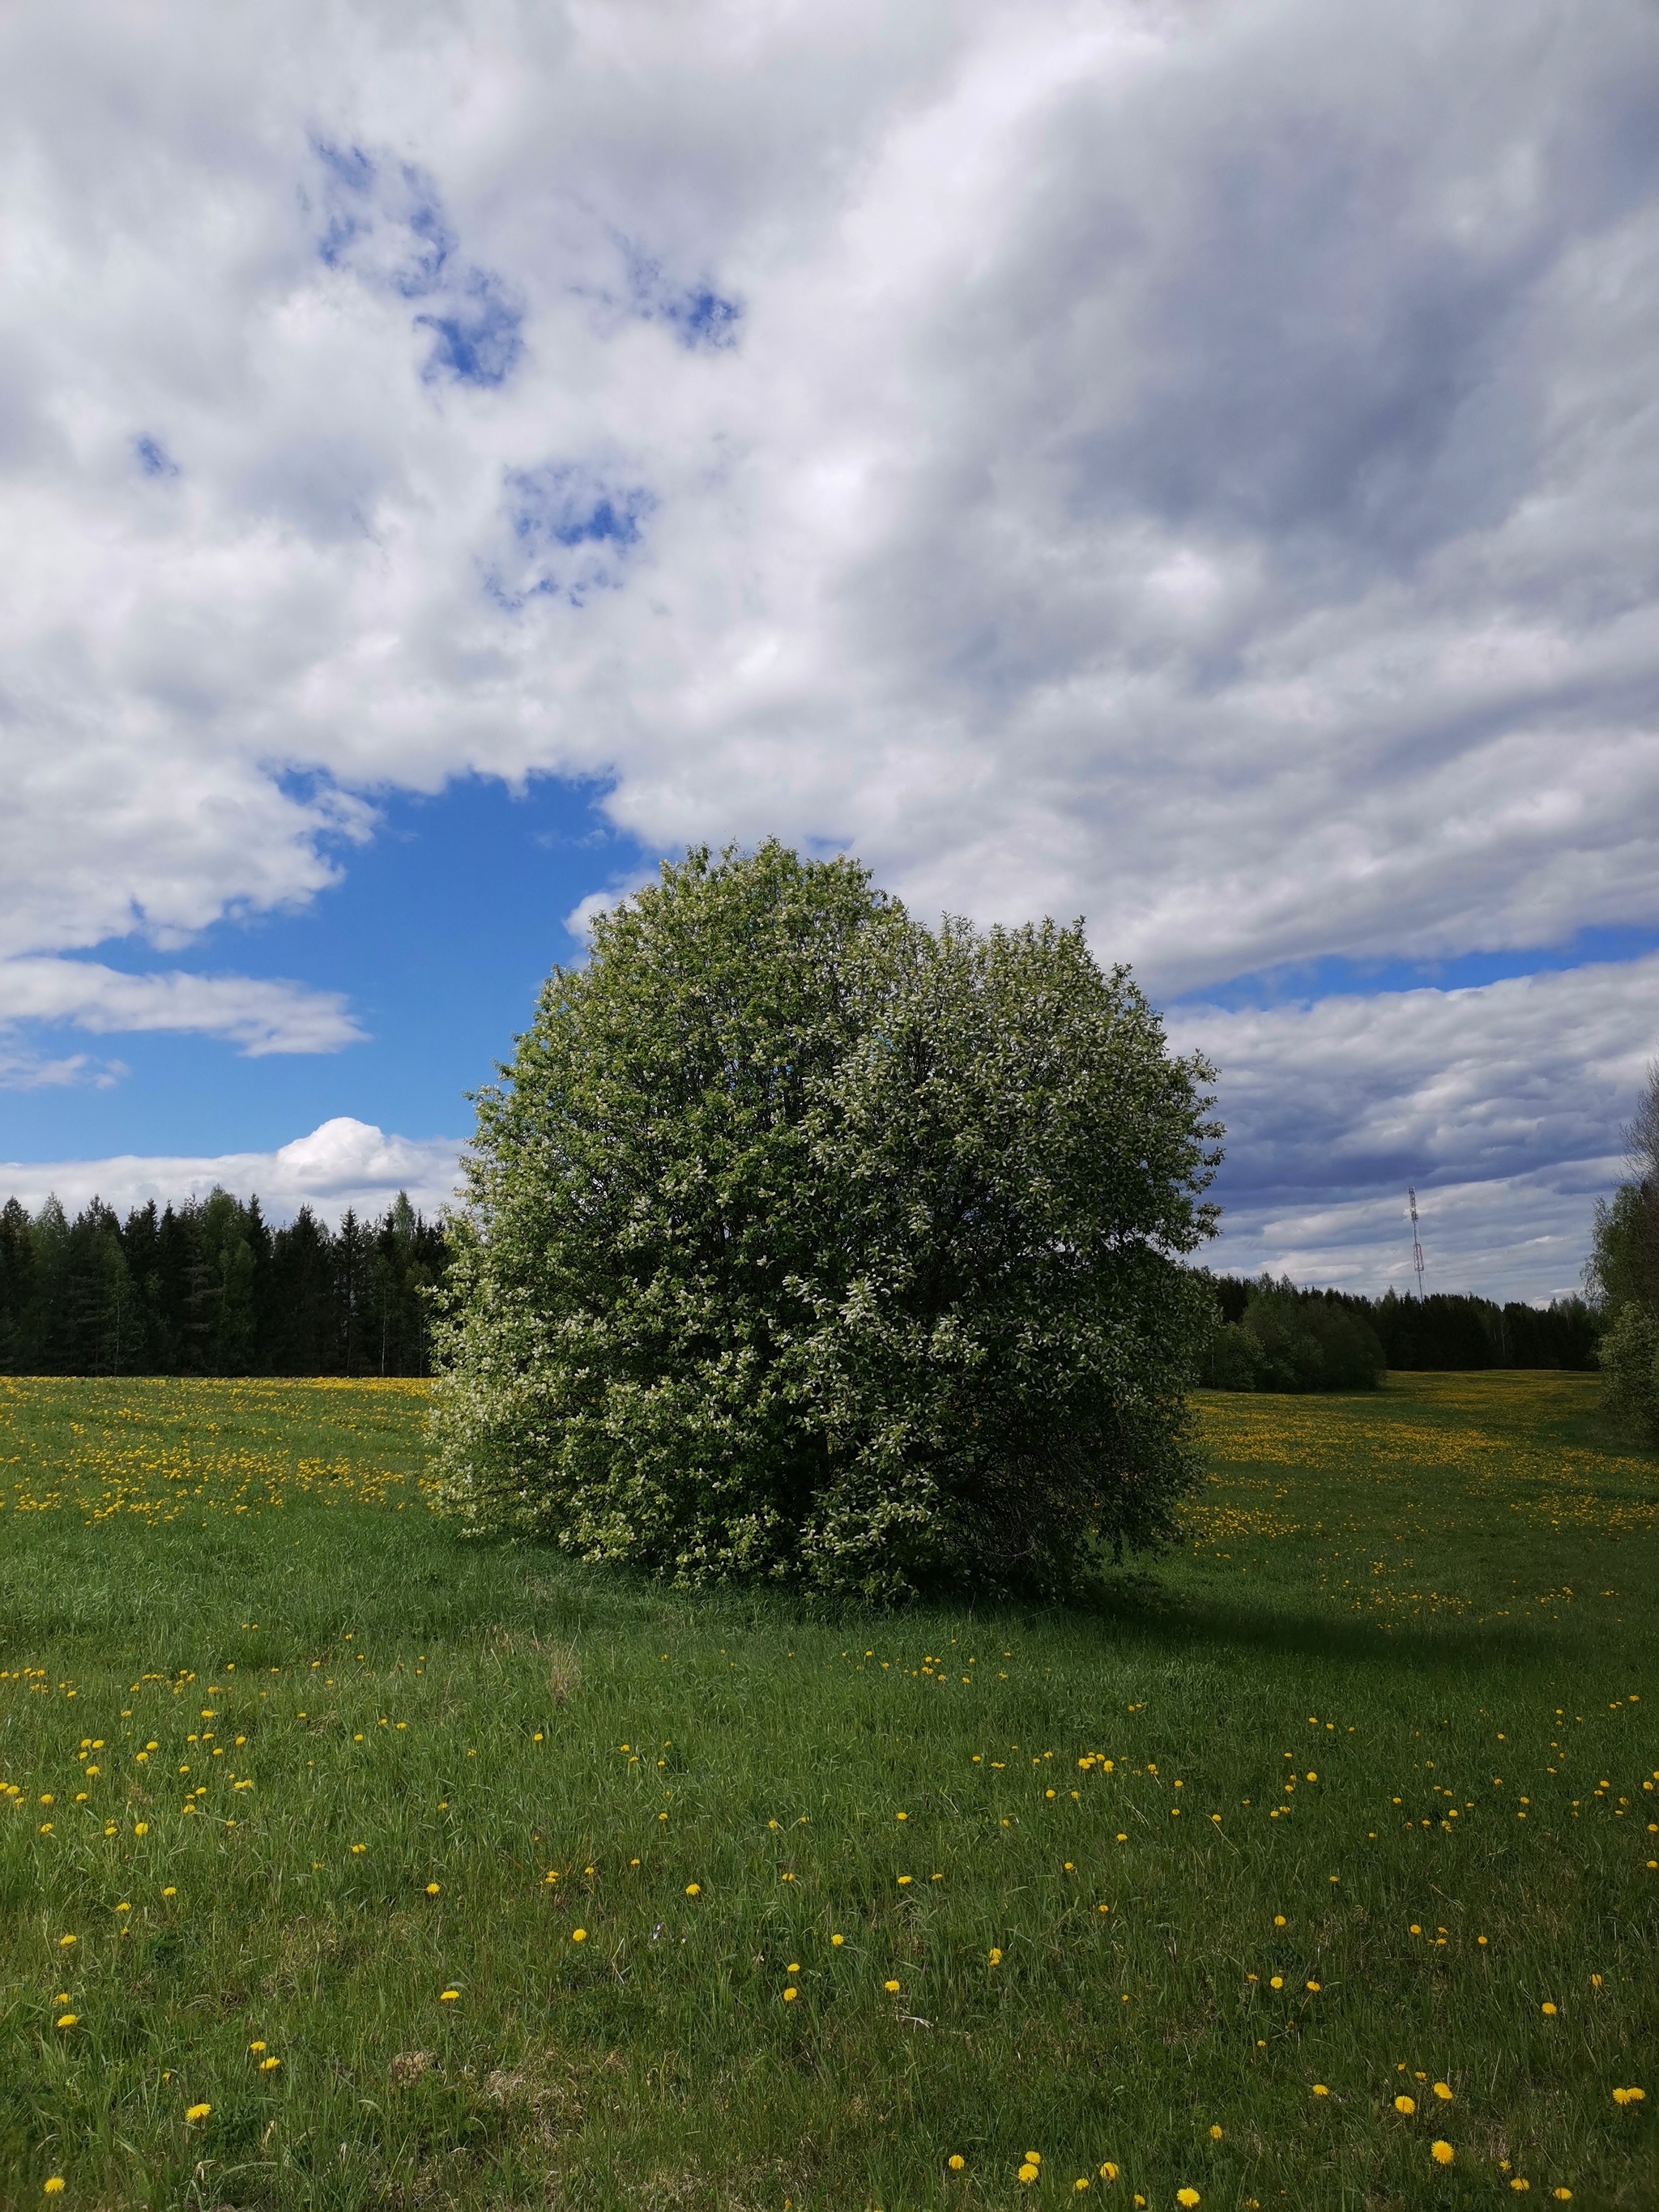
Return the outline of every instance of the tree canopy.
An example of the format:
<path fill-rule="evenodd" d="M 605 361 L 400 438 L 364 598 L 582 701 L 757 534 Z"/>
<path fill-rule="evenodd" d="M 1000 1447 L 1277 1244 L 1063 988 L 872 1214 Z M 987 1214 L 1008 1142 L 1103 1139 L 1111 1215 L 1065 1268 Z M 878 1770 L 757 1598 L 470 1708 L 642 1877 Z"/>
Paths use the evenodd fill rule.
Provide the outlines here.
<path fill-rule="evenodd" d="M 428 1293 L 447 1264 L 445 1234 L 419 1214 L 402 1192 L 380 1221 L 363 1221 L 349 1209 L 334 1231 L 303 1206 L 291 1224 L 271 1230 L 258 1201 L 218 1189 L 159 1212 L 154 1200 L 130 1210 L 125 1220 L 95 1198 L 71 1221 L 57 1199 L 49 1197 L 33 1217 L 15 1198 L 0 1206 L 0 1373 L 422 1376 L 428 1372 Z"/>
<path fill-rule="evenodd" d="M 1611 1200 L 1597 1201 L 1592 1256 L 1586 1270 L 1587 1285 L 1601 1304 L 1607 1321 L 1601 1359 L 1607 1376 L 1606 1399 L 1609 1407 L 1651 1439 L 1659 1440 L 1659 1061 L 1652 1066 L 1634 1118 L 1624 1133 L 1632 1177 L 1619 1187 Z"/>
<path fill-rule="evenodd" d="M 1215 1226 L 1203 1194 L 1218 1157 L 1206 1065 L 1170 1053 L 1158 1019 L 1125 969 L 1101 970 L 1078 927 L 922 928 L 851 860 L 808 860 L 771 842 L 754 853 L 697 851 L 596 922 L 588 963 L 553 972 L 501 1079 L 482 1091 L 436 1348 L 443 1497 L 474 1527 L 540 1533 L 586 1559 L 626 1562 L 683 1585 L 751 1578 L 883 1601 L 933 1587 L 1058 1590 L 1083 1572 L 1097 1546 L 1161 1540 L 1194 1473 L 1187 1405 L 1211 1310 L 1203 1281 L 1181 1262 Z"/>

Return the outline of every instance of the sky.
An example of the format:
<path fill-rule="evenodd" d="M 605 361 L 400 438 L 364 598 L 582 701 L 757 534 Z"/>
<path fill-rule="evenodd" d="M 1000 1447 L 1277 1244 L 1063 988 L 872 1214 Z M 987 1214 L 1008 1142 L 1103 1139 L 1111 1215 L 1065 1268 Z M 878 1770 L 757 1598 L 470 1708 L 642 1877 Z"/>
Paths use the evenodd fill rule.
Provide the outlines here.
<path fill-rule="evenodd" d="M 581 958 L 585 921 L 692 842 L 854 851 L 922 918 L 1084 917 L 1100 958 L 1130 962 L 1181 1049 L 1210 1056 L 1228 1135 L 1216 1265 L 1372 1291 L 1412 1280 L 1406 1188 L 1417 1188 L 1430 1287 L 1540 1299 L 1573 1291 L 1659 1036 L 1659 27 L 1648 0 L 1334 9 L 1304 0 L 845 0 L 835 9 L 786 0 L 295 0 L 274 19 L 205 1 L 71 0 L 0 15 L 0 1193 L 78 1202 L 256 1188 L 272 1210 L 445 1200 L 471 1110 L 555 963 Z"/>

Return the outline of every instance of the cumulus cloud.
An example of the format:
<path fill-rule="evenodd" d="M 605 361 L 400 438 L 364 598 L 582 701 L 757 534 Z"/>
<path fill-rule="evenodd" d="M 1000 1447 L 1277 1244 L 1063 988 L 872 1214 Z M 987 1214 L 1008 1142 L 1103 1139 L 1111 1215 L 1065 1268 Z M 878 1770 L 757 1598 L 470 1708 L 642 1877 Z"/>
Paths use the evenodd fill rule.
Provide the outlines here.
<path fill-rule="evenodd" d="M 272 1152 L 179 1158 L 125 1156 L 92 1161 L 0 1164 L 0 1195 L 15 1196 L 33 1211 L 52 1194 L 72 1213 L 97 1196 L 120 1212 L 153 1200 L 160 1206 L 204 1197 L 217 1186 L 245 1199 L 258 1194 L 268 1219 L 281 1223 L 306 1205 L 332 1223 L 351 1206 L 361 1215 L 381 1213 L 401 1188 L 428 1216 L 438 1213 L 454 1197 L 461 1144 L 454 1139 L 410 1139 L 348 1117 L 338 1117 Z"/>
<path fill-rule="evenodd" d="M 1005 913 L 1079 908 L 1165 988 L 1313 952 L 1419 953 L 1553 940 L 1592 921 L 1659 918 L 1646 822 L 1658 797 L 1653 357 L 1659 45 L 1645 8 L 1616 0 L 1570 40 L 1547 6 L 1413 7 L 1342 19 L 1291 0 L 1202 9 L 1014 7 L 744 10 L 333 10 L 301 6 L 273 55 L 190 4 L 148 26 L 89 3 L 9 19 L 8 79 L 33 88 L 9 156 L 14 267 L 6 641 L 18 780 L 5 860 L 18 950 L 196 927 L 221 911 L 307 896 L 328 874 L 325 839 L 380 782 L 431 789 L 461 770 L 611 772 L 614 817 L 656 844 L 707 831 L 845 837 L 921 902 Z M 490 592 L 504 535 L 534 554 L 633 557 L 625 588 L 571 590 L 556 559 Z"/>
<path fill-rule="evenodd" d="M 139 20 L 114 0 L 75 0 L 0 22 L 14 126 L 0 155 L 10 253 L 0 346 L 0 653 L 2 958 L 30 961 L 136 934 L 165 950 L 222 917 L 306 902 L 372 834 L 377 792 L 548 770 L 605 779 L 611 818 L 651 847 L 769 834 L 853 846 L 923 912 L 1088 914 L 1097 945 L 1166 994 L 1315 956 L 1419 958 L 1562 944 L 1592 925 L 1659 926 L 1659 430 L 1650 365 L 1659 347 L 1659 41 L 1646 0 L 1612 0 L 1570 24 L 1544 0 L 1334 12 L 1310 0 L 975 0 L 505 9 L 487 0 L 337 8 L 298 0 L 268 40 L 199 0 Z M 1492 1108 L 1486 1175 L 1510 1176 L 1504 1066 L 1466 1073 Z M 1305 1151 L 1297 1094 L 1283 1123 L 1251 1104 L 1268 1163 Z M 1540 1124 L 1564 1131 L 1588 1096 L 1567 1071 Z M 1244 1085 L 1275 1031 L 1225 1030 Z M 299 1035 L 303 1018 L 264 1008 L 232 1035 Z"/>
<path fill-rule="evenodd" d="M 0 962 L 0 1030 L 27 1021 L 71 1023 L 94 1032 L 174 1031 L 216 1036 L 236 1042 L 248 1056 L 331 1051 L 363 1036 L 341 996 L 289 982 L 231 975 L 205 976 L 183 972 L 131 975 L 92 962 L 27 957 Z"/>
<path fill-rule="evenodd" d="M 1254 1273 L 1260 1266 L 1370 1289 L 1407 1281 L 1412 1262 L 1405 1192 L 1414 1184 L 1428 1220 L 1439 1287 L 1507 1286 L 1509 1293 L 1545 1297 L 1577 1289 L 1595 1197 L 1619 1178 L 1619 1132 L 1659 1044 L 1659 956 L 1504 981 L 1476 988 L 1343 996 L 1241 1012 L 1186 1008 L 1171 1020 L 1172 1038 L 1219 1066 L 1229 1159 L 1218 1187 L 1227 1212 L 1214 1263 Z"/>

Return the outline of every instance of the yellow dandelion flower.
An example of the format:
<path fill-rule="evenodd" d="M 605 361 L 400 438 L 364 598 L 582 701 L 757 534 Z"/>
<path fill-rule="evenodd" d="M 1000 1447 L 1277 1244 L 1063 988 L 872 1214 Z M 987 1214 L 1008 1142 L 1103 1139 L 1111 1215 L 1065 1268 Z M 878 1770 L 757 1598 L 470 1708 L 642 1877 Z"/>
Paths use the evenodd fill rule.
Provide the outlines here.
<path fill-rule="evenodd" d="M 1179 2205 L 1187 2208 L 1196 2207 L 1200 2202 L 1200 2192 L 1190 2187 L 1183 2187 L 1176 2191 L 1176 2201 Z"/>
<path fill-rule="evenodd" d="M 194 2124 L 202 2120 L 210 2115 L 211 2109 L 210 2104 L 204 2102 L 193 2105 L 187 2108 L 185 2117 L 187 2124 Z"/>
<path fill-rule="evenodd" d="M 1079 2177 L 1074 2183 L 1074 2191 L 1078 2192 L 1086 2191 L 1090 2185 L 1087 2178 Z"/>
<path fill-rule="evenodd" d="M 1305 1985 L 1308 1991 L 1313 1993 L 1319 1993 L 1322 1986 L 1316 1980 L 1308 1980 Z"/>
<path fill-rule="evenodd" d="M 1416 2112 L 1416 2104 L 1414 2099 L 1406 2094 L 1396 2095 L 1394 2100 L 1395 2109 L 1402 2114 L 1409 2117 Z"/>
<path fill-rule="evenodd" d="M 1544 2016 L 1550 2017 L 1556 2016 L 1558 2008 L 1553 2002 L 1544 2002 L 1540 2008 Z"/>
<path fill-rule="evenodd" d="M 257 2055 L 264 2052 L 267 2048 L 266 2043 L 263 2040 L 257 2040 L 250 2043 L 248 2049 L 251 2053 Z"/>
<path fill-rule="evenodd" d="M 149 1823 L 142 1821 L 135 1822 L 133 1833 L 137 1837 L 146 1836 L 149 1832 Z"/>
<path fill-rule="evenodd" d="M 830 1940 L 833 1948 L 842 1948 L 845 1940 L 842 1935 L 837 1933 L 832 1935 Z"/>
<path fill-rule="evenodd" d="M 1571 2200 L 1572 2192 L 1569 2187 L 1559 2185 L 1553 2189 L 1552 2194 L 1555 2199 L 1565 2202 Z"/>
<path fill-rule="evenodd" d="M 896 1979 L 889 1979 L 884 1984 L 884 1990 L 889 1993 L 896 1994 L 899 1992 L 901 1986 L 900 1983 Z"/>
<path fill-rule="evenodd" d="M 1321 2097 L 1328 2096 L 1330 2093 L 1327 2085 L 1317 2082 L 1312 2085 L 1312 2094 L 1316 2096 Z"/>
<path fill-rule="evenodd" d="M 959 2154 L 951 2154 L 946 2162 L 949 2169 L 953 2172 L 960 2172 L 964 2170 L 966 2162 L 963 2157 Z"/>
<path fill-rule="evenodd" d="M 1529 2191 L 1530 2184 L 1527 2179 L 1520 2177 L 1513 2177 L 1509 2184 L 1513 2191 L 1522 2192 Z"/>
<path fill-rule="evenodd" d="M 1442 2166 L 1449 2166 L 1453 2162 L 1455 2156 L 1454 2148 L 1444 2140 L 1437 2140 L 1431 2146 L 1431 2154 L 1435 2162 Z"/>
<path fill-rule="evenodd" d="M 1119 2169 L 1115 2162 L 1109 2161 L 1103 2162 L 1098 2170 L 1100 2177 L 1109 2182 L 1115 2182 L 1119 2177 Z"/>
<path fill-rule="evenodd" d="M 1018 2178 L 1021 2184 L 1028 2185 L 1035 2182 L 1038 2178 L 1039 2169 L 1028 2162 L 1021 2165 L 1018 2170 Z"/>
<path fill-rule="evenodd" d="M 1209 2132 L 1211 2139 L 1214 2141 L 1219 2141 L 1223 2139 L 1223 2128 L 1218 2124 L 1212 2124 Z"/>
<path fill-rule="evenodd" d="M 428 1882 L 426 1886 L 426 1893 L 429 1896 L 435 1896 L 441 1893 L 441 1886 L 436 1881 Z"/>
<path fill-rule="evenodd" d="M 783 2000 L 787 2002 L 793 2002 L 798 1999 L 798 1989 L 793 1986 L 787 1986 L 783 1992 Z"/>
<path fill-rule="evenodd" d="M 583 1928 L 577 1928 L 572 1931 L 571 1939 L 572 1942 L 580 1942 L 586 1940 L 586 1930 Z"/>
<path fill-rule="evenodd" d="M 686 1885 L 685 1894 L 694 1899 L 701 1893 L 699 1883 L 695 1882 Z"/>
<path fill-rule="evenodd" d="M 278 2057 L 271 2056 L 266 2057 L 260 2062 L 260 2070 L 270 2071 L 279 2068 L 283 2061 Z"/>
<path fill-rule="evenodd" d="M 48 2196 L 62 2193 L 66 2186 L 63 2176 L 53 2175 L 46 2179 L 43 2184 L 43 2194 Z"/>
<path fill-rule="evenodd" d="M 1283 1978 L 1278 1975 L 1270 1978 L 1270 1987 L 1275 1990 L 1283 1989 Z"/>
<path fill-rule="evenodd" d="M 440 2002 L 458 2002 L 461 1993 L 457 1989 L 448 1988 L 440 1993 Z"/>
<path fill-rule="evenodd" d="M 55 2025 L 59 2030 L 70 2028 L 78 2023 L 78 2015 L 72 2013 L 65 2013 L 56 2021 Z"/>
<path fill-rule="evenodd" d="M 59 1948 L 70 1948 L 75 1945 L 78 1939 L 75 1934 L 66 1934 L 58 1939 L 59 1942 Z"/>

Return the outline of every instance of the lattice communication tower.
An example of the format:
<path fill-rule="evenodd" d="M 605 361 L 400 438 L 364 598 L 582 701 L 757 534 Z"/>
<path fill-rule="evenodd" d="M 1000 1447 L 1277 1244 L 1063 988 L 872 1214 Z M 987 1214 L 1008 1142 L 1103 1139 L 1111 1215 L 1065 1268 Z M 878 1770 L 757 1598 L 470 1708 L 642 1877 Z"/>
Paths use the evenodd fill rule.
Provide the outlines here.
<path fill-rule="evenodd" d="M 1408 1186 L 1408 1206 L 1413 1231 L 1413 1262 L 1418 1279 L 1419 1303 L 1425 1297 L 1424 1286 L 1425 1261 L 1419 1232 L 1419 1216 L 1414 1188 Z"/>

